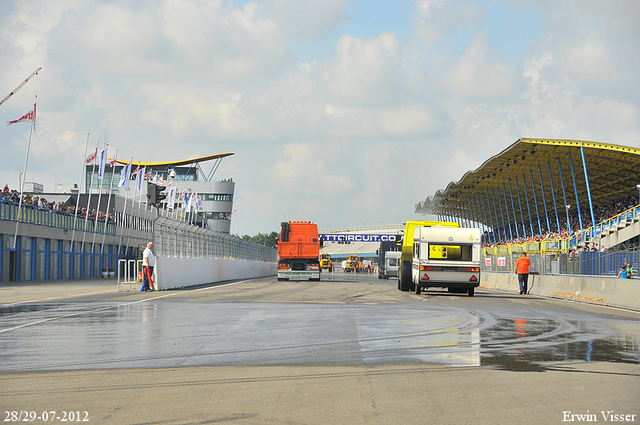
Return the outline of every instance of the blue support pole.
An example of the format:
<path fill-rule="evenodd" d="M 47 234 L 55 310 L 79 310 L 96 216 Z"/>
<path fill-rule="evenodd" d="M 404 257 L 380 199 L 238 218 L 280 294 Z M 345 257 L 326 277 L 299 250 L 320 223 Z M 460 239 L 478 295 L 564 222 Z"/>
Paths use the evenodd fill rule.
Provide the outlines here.
<path fill-rule="evenodd" d="M 560 227 L 560 223 L 556 200 L 555 196 L 555 192 L 553 182 L 550 161 L 547 161 L 549 174 L 551 190 L 552 192 L 553 204 L 554 206 L 557 225 L 557 230 L 559 234 L 561 230 Z"/>
<path fill-rule="evenodd" d="M 58 269 L 57 279 L 62 279 L 63 255 L 64 257 L 63 246 L 63 241 L 59 239 L 58 244 Z"/>
<path fill-rule="evenodd" d="M 490 233 L 492 242 L 495 244 L 497 243 L 496 235 L 495 234 L 495 230 L 496 228 L 494 222 L 493 224 L 493 219 L 490 208 L 487 208 L 485 201 L 485 195 L 482 196 L 482 203 L 484 212 L 485 210 L 485 215 L 487 215 L 486 211 L 488 210 L 489 212 L 488 214 L 489 220 L 487 221 L 491 227 L 491 231 Z M 486 190 L 487 201 L 488 203 L 488 191 Z"/>
<path fill-rule="evenodd" d="M 511 180 L 509 177 L 508 181 L 510 190 L 510 195 L 514 220 L 514 226 L 516 230 L 516 235 L 519 240 L 520 238 L 519 233 L 517 216 L 514 204 L 512 189 L 511 184 Z"/>
<path fill-rule="evenodd" d="M 540 165 L 538 164 L 539 175 L 543 200 L 543 203 L 546 220 L 547 226 L 547 232 L 551 231 L 549 218 L 548 215 L 548 208 L 546 203 L 545 190 L 544 188 Z"/>
<path fill-rule="evenodd" d="M 571 233 L 571 228 L 569 214 L 569 209 L 567 206 L 566 192 L 564 184 L 563 176 L 560 158 L 558 156 L 558 166 L 563 196 L 564 202 L 567 221 L 567 228 L 570 235 Z"/>
<path fill-rule="evenodd" d="M 503 181 L 502 185 L 503 187 L 503 194 L 505 201 L 504 209 L 503 214 L 503 221 L 504 219 L 505 214 L 506 214 L 509 231 L 510 240 L 512 241 L 514 240 L 512 230 L 511 222 L 510 222 L 508 206 L 508 201 L 506 195 L 505 185 Z M 501 211 L 502 209 L 502 204 L 501 206 Z"/>
<path fill-rule="evenodd" d="M 21 254 L 20 256 L 21 247 L 21 243 L 22 237 L 17 235 L 16 239 L 15 258 L 15 280 L 20 282 Z"/>
<path fill-rule="evenodd" d="M 37 238 L 32 236 L 31 241 L 31 268 L 31 273 L 30 273 L 32 282 L 34 279 L 35 281 L 36 267 L 36 262 L 38 250 L 37 247 Z"/>
<path fill-rule="evenodd" d="M 507 236 L 506 231 L 506 227 L 504 221 L 504 216 L 505 215 L 501 214 L 502 222 L 503 226 L 502 227 L 503 232 L 503 237 L 502 241 L 506 243 L 508 239 Z M 492 186 L 491 190 L 494 208 L 494 211 L 496 216 L 496 220 L 498 219 L 497 208 L 497 206 L 495 200 L 495 192 L 493 187 Z M 502 212 L 502 207 L 500 204 L 500 208 Z M 498 199 L 500 201 L 499 196 Z"/>
<path fill-rule="evenodd" d="M 595 231 L 596 222 L 593 209 L 592 200 L 591 196 L 587 170 L 585 157 L 584 154 L 584 150 L 583 146 L 580 147 L 582 159 L 586 186 L 589 203 L 590 211 L 592 222 L 592 226 Z"/>
<path fill-rule="evenodd" d="M 478 212 L 475 203 L 475 198 L 470 198 L 470 203 L 469 205 L 472 211 L 472 213 L 474 217 L 474 228 L 480 228 L 480 224 L 481 220 L 478 216 Z"/>
<path fill-rule="evenodd" d="M 456 212 L 458 216 L 459 220 L 459 224 L 462 229 L 464 226 L 464 221 L 460 205 L 458 204 L 460 203 L 456 203 Z"/>
<path fill-rule="evenodd" d="M 484 196 L 481 192 L 480 194 L 481 198 L 482 198 L 482 202 L 479 201 L 481 200 L 477 200 L 479 208 L 480 208 L 483 220 L 483 235 L 485 231 L 487 235 L 487 238 L 491 244 L 492 239 L 491 235 L 488 231 L 488 226 L 489 228 L 490 223 L 488 220 L 484 203 Z"/>
<path fill-rule="evenodd" d="M 69 274 L 69 278 L 72 279 L 74 278 L 74 248 L 74 242 L 71 242 L 70 247 L 69 256 L 70 254 Z"/>
<path fill-rule="evenodd" d="M 524 238 L 527 239 L 526 225 L 522 207 L 521 197 L 519 189 L 519 183 L 517 175 L 515 177 L 516 183 L 517 195 L 519 203 L 519 207 L 521 215 Z"/>
<path fill-rule="evenodd" d="M 527 187 L 526 180 L 526 176 L 524 172 L 523 175 L 523 187 L 524 187 L 526 203 L 528 212 L 530 227 L 531 237 L 535 236 L 535 233 L 533 227 L 530 205 Z"/>
<path fill-rule="evenodd" d="M 579 220 L 580 228 L 581 233 L 584 230 L 581 215 L 580 205 L 579 200 L 576 182 L 575 177 L 574 168 L 573 168 L 571 152 L 568 153 L 569 157 L 569 160 L 572 178 L 573 180 L 573 185 L 576 203 L 578 216 Z"/>
<path fill-rule="evenodd" d="M 541 225 L 539 211 L 538 205 L 537 203 L 537 199 L 535 187 L 535 181 L 534 179 L 532 170 L 530 168 L 530 175 L 532 182 L 532 189 L 534 196 L 534 201 L 536 208 L 537 221 L 538 223 L 539 235 L 542 235 Z"/>
<path fill-rule="evenodd" d="M 475 214 L 473 210 L 472 206 L 470 203 L 470 199 L 472 198 L 469 198 L 469 200 L 466 204 L 466 210 L 468 211 L 469 215 L 470 216 L 473 223 L 473 228 L 476 228 L 477 224 L 477 219 L 475 218 Z"/>
<path fill-rule="evenodd" d="M 50 244 L 51 240 L 50 239 L 46 239 L 45 246 L 45 279 L 48 280 L 50 279 L 49 275 L 50 265 L 50 254 L 51 256 L 50 248 Z"/>

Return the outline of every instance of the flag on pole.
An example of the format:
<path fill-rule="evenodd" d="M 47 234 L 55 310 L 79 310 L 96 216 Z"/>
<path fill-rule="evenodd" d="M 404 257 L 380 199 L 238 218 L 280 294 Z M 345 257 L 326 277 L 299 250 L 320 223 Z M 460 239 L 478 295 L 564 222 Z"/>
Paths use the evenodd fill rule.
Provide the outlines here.
<path fill-rule="evenodd" d="M 103 180 L 104 176 L 104 171 L 106 163 L 107 152 L 107 148 L 105 147 L 98 155 L 98 165 L 99 163 L 98 176 L 99 180 Z"/>
<path fill-rule="evenodd" d="M 86 158 L 86 163 L 88 164 L 95 160 L 97 156 L 97 146 L 95 150 L 95 151 Z"/>
<path fill-rule="evenodd" d="M 115 167 L 115 164 L 117 160 L 117 152 L 116 150 L 116 155 L 113 159 L 109 159 L 109 160 L 111 167 Z"/>
<path fill-rule="evenodd" d="M 137 191 L 141 194 L 143 189 L 143 182 L 145 174 L 145 171 L 146 167 L 144 167 L 138 171 L 136 179 L 136 187 Z"/>
<path fill-rule="evenodd" d="M 36 105 L 34 102 L 34 109 L 30 111 L 19 118 L 15 120 L 9 121 L 7 123 L 8 126 L 16 123 L 30 121 L 35 124 L 36 112 Z"/>
<path fill-rule="evenodd" d="M 120 175 L 120 180 L 118 184 L 118 187 L 123 187 L 124 189 L 128 189 L 131 171 L 132 160 L 121 170 Z"/>
<path fill-rule="evenodd" d="M 169 200 L 168 198 L 167 208 L 173 210 L 175 205 L 175 203 L 176 187 L 171 187 L 169 193 Z"/>

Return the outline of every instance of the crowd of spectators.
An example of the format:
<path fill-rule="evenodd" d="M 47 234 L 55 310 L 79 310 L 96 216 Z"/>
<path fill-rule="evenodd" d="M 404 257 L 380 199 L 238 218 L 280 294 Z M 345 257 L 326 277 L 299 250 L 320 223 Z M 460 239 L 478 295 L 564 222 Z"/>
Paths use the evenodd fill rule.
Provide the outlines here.
<path fill-rule="evenodd" d="M 67 204 L 63 202 L 57 202 L 49 201 L 45 198 L 30 194 L 25 194 L 22 198 L 22 206 L 25 208 L 36 209 L 41 211 L 52 212 L 69 216 L 74 216 L 82 218 L 87 218 L 93 222 L 96 218 L 96 213 L 98 222 L 115 223 L 115 217 L 111 214 L 107 214 L 104 212 L 93 209 L 87 210 L 87 208 L 78 208 L 76 213 L 76 206 Z M 21 196 L 17 190 L 10 190 L 6 184 L 0 196 L 0 202 L 7 204 L 19 205 Z"/>
<path fill-rule="evenodd" d="M 506 232 L 501 228 L 495 230 L 497 242 L 490 242 L 494 237 L 487 232 L 484 234 L 485 247 L 490 247 L 503 245 L 520 244 L 550 240 L 566 239 L 580 231 L 580 222 L 577 209 L 569 211 L 569 221 L 571 228 L 571 233 L 566 227 L 567 221 L 567 217 L 566 213 L 558 213 L 558 218 L 561 227 L 559 232 L 555 232 L 546 228 L 546 218 L 541 219 L 541 226 L 542 234 L 531 235 L 529 222 L 526 226 L 527 235 L 526 239 L 523 235 L 504 241 L 500 241 L 505 238 L 496 235 L 505 235 L 509 236 L 516 233 L 515 227 L 510 230 L 507 226 Z M 600 223 L 640 204 L 639 196 L 631 196 L 615 200 L 610 203 L 605 203 L 594 208 L 594 217 L 597 223 Z M 592 226 L 591 213 L 588 209 L 581 209 L 582 224 L 582 228 L 586 229 Z M 595 251 L 599 249 L 596 245 L 589 246 L 584 246 L 580 249 Z M 556 222 L 555 213 L 549 220 L 552 227 Z M 537 221 L 533 223 L 535 231 L 537 225 Z M 523 233 L 521 226 L 517 231 Z"/>

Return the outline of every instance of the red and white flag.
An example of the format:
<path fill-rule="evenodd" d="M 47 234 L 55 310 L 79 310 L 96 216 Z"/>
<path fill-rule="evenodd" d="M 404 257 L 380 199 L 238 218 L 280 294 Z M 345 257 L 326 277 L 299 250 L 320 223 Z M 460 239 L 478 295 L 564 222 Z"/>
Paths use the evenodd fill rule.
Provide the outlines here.
<path fill-rule="evenodd" d="M 86 162 L 87 164 L 92 162 L 97 156 L 97 150 L 98 148 L 96 146 L 95 152 L 91 154 L 86 158 Z"/>
<path fill-rule="evenodd" d="M 11 125 L 20 122 L 26 121 L 30 121 L 35 124 L 36 114 L 36 105 L 34 102 L 34 109 L 30 111 L 21 117 L 15 120 L 9 121 L 8 120 L 7 125 Z"/>
<path fill-rule="evenodd" d="M 112 159 L 109 160 L 110 165 L 113 167 L 115 167 L 115 164 L 117 160 L 117 153 L 116 151 L 116 156 Z"/>

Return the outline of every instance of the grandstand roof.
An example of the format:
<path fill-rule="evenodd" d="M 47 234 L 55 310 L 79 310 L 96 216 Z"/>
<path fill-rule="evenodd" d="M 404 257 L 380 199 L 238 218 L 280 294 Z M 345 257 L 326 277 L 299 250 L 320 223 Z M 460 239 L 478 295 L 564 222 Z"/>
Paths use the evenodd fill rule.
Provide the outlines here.
<path fill-rule="evenodd" d="M 637 194 L 636 185 L 640 184 L 640 149 L 606 143 L 573 140 L 523 139 L 518 140 L 502 152 L 488 159 L 477 170 L 466 172 L 459 181 L 449 183 L 445 190 L 437 192 L 416 205 L 414 212 L 428 214 L 449 214 L 473 220 L 475 205 L 482 212 L 481 198 L 492 206 L 495 202 L 499 224 L 504 216 L 505 222 L 513 222 L 514 210 L 519 218 L 521 199 L 524 217 L 528 217 L 527 204 L 535 215 L 536 200 L 541 216 L 546 209 L 550 214 L 554 211 L 554 201 L 559 212 L 565 212 L 565 203 L 563 193 L 563 182 L 566 196 L 566 203 L 575 209 L 576 195 L 574 188 L 574 176 L 581 212 L 588 211 L 589 198 L 582 159 L 584 155 L 591 199 L 594 206 Z M 541 192 L 541 180 L 544 188 Z"/>

